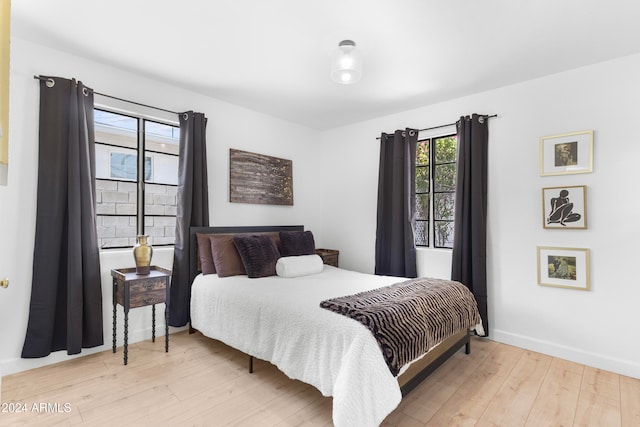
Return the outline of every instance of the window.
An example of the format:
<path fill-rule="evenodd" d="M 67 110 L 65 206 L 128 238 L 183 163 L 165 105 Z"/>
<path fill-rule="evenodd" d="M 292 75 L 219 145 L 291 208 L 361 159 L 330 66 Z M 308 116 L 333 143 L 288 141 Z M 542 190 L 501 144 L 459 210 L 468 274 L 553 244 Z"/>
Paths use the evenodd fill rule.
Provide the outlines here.
<path fill-rule="evenodd" d="M 452 248 L 453 244 L 456 167 L 457 135 L 448 135 L 439 137 L 423 139 L 417 142 L 416 155 L 416 173 L 415 192 L 416 200 L 414 224 L 416 246 L 432 246 L 438 248 Z"/>
<path fill-rule="evenodd" d="M 110 178 L 120 178 L 126 180 L 136 181 L 137 171 L 137 154 L 129 154 L 121 152 L 111 152 L 110 161 Z M 146 155 L 145 160 L 145 180 L 150 182 L 152 173 L 151 166 L 152 158 Z"/>
<path fill-rule="evenodd" d="M 138 234 L 149 234 L 151 243 L 155 246 L 175 244 L 175 235 L 177 203 L 179 127 L 168 123 L 162 123 L 144 118 L 100 109 L 94 109 L 96 149 L 96 195 L 98 240 L 100 248 L 111 248 L 130 247 L 134 245 Z"/>

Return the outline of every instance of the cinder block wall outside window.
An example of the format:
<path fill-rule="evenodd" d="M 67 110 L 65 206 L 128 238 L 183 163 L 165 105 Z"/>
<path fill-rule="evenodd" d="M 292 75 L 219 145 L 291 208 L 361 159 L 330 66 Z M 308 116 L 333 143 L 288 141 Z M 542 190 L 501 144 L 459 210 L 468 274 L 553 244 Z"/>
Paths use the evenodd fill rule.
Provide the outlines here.
<path fill-rule="evenodd" d="M 133 246 L 136 242 L 136 183 L 130 182 L 101 180 L 96 179 L 96 198 L 98 239 L 99 247 L 122 247 Z M 150 236 L 149 240 L 152 245 L 174 244 L 175 234 L 177 206 L 177 187 L 153 184 L 145 184 L 145 233 Z M 174 215 L 168 217 L 163 215 Z"/>

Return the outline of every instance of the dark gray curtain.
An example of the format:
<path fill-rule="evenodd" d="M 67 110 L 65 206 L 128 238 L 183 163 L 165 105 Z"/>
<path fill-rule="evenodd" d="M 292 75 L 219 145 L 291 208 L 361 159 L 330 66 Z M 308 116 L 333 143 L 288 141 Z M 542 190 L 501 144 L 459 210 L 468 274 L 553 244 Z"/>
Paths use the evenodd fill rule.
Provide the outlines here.
<path fill-rule="evenodd" d="M 209 226 L 208 189 L 206 143 L 206 128 L 207 120 L 204 114 L 190 111 L 181 115 L 180 120 L 179 176 L 177 209 L 177 219 L 172 277 L 170 293 L 169 312 L 169 324 L 176 327 L 183 326 L 190 321 L 190 301 L 191 279 L 189 271 L 190 248 L 189 241 L 189 230 L 191 226 Z"/>
<path fill-rule="evenodd" d="M 50 87 L 47 81 L 40 81 L 39 151 L 36 225 L 31 298 L 28 324 L 22 354 L 23 358 L 45 357 L 54 351 L 66 349 L 68 354 L 79 354 L 82 348 L 103 345 L 102 293 L 96 225 L 93 93 L 80 82 L 55 77 L 49 80 L 55 83 Z"/>
<path fill-rule="evenodd" d="M 471 116 L 461 117 L 457 124 L 458 153 L 457 168 L 454 237 L 452 260 L 452 279 L 465 284 L 475 296 L 482 318 L 485 335 L 488 335 L 486 259 L 486 231 L 487 197 L 488 120 L 485 116 L 475 114 Z"/>
<path fill-rule="evenodd" d="M 415 177 L 416 145 L 418 133 L 415 129 L 398 130 L 392 135 L 383 133 L 380 139 L 380 157 L 378 191 L 375 266 L 375 274 L 413 278 L 417 277 L 415 244 L 412 224 L 415 210 Z"/>

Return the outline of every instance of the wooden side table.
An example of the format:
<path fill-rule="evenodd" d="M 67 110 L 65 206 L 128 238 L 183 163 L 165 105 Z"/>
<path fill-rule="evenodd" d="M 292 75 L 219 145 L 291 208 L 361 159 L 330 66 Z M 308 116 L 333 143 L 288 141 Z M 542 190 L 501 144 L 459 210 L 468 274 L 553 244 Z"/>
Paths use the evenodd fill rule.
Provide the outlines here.
<path fill-rule="evenodd" d="M 136 268 L 113 269 L 111 273 L 113 280 L 113 330 L 112 351 L 116 353 L 116 308 L 118 303 L 124 307 L 124 365 L 128 364 L 128 314 L 130 309 L 145 306 L 152 305 L 152 341 L 155 342 L 155 304 L 165 303 L 165 352 L 168 352 L 169 343 L 168 322 L 168 306 L 170 286 L 171 271 L 157 266 L 151 266 L 149 275 L 140 275 L 136 273 Z"/>
<path fill-rule="evenodd" d="M 315 253 L 322 258 L 324 264 L 331 265 L 335 267 L 338 267 L 339 250 L 325 249 L 318 248 Z"/>

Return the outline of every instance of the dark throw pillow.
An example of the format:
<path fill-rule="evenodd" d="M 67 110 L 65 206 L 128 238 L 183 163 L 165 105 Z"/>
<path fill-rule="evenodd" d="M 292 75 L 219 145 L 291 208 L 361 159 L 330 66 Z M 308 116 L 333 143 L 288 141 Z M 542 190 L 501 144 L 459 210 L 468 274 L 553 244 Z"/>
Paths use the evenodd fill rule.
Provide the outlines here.
<path fill-rule="evenodd" d="M 281 256 L 286 256 L 311 255 L 315 254 L 315 244 L 313 235 L 311 231 L 280 231 L 281 251 Z"/>
<path fill-rule="evenodd" d="M 233 238 L 233 242 L 239 254 L 247 274 L 249 278 L 255 278 L 272 276 L 276 275 L 275 265 L 280 256 L 274 239 L 267 235 L 257 235 L 253 236 L 237 236 Z"/>
<path fill-rule="evenodd" d="M 233 241 L 234 235 L 213 235 L 210 239 L 212 256 L 216 271 L 219 277 L 226 277 L 246 274 L 245 268 Z"/>

